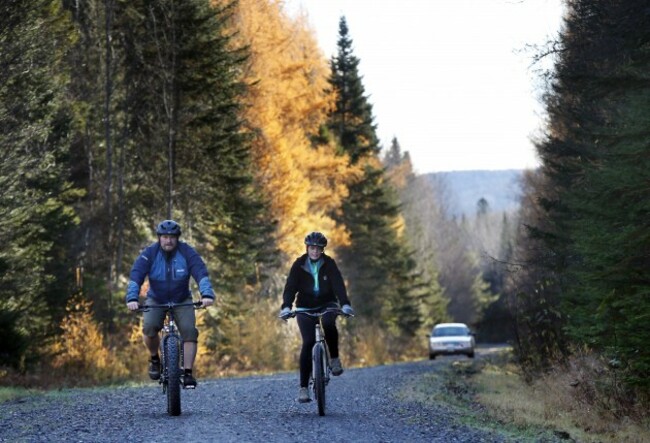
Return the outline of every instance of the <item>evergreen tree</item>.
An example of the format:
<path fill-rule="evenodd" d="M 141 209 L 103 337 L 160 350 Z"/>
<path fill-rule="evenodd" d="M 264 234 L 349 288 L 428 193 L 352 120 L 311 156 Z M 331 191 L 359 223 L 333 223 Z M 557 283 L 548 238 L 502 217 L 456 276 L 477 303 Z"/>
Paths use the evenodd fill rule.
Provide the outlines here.
<path fill-rule="evenodd" d="M 436 255 L 438 251 L 435 238 L 431 233 L 430 227 L 434 221 L 433 214 L 438 211 L 436 204 L 437 195 L 427 181 L 421 180 L 417 177 L 413 170 L 408 151 L 403 152 L 397 138 L 394 137 L 383 161 L 386 168 L 386 173 L 390 182 L 398 193 L 404 219 L 405 235 L 412 251 L 412 255 L 422 283 L 422 293 L 420 308 L 423 328 L 428 331 L 434 324 L 449 320 L 447 309 L 448 301 L 438 281 L 439 277 L 439 268 Z"/>
<path fill-rule="evenodd" d="M 75 209 L 81 220 L 69 248 L 79 270 L 83 294 L 92 301 L 93 311 L 99 321 L 111 328 L 115 311 L 113 298 L 117 280 L 117 250 L 130 240 L 124 234 L 115 232 L 116 198 L 119 170 L 116 170 L 115 148 L 124 155 L 124 142 L 115 135 L 125 133 L 120 127 L 124 124 L 117 119 L 124 116 L 116 110 L 123 87 L 117 77 L 123 77 L 119 68 L 121 55 L 118 34 L 120 14 L 116 12 L 116 6 L 121 3 L 113 1 L 90 0 L 85 2 L 62 2 L 69 12 L 74 28 L 74 45 L 69 54 L 68 62 L 71 73 L 69 86 L 74 122 L 70 132 L 70 153 L 69 157 L 70 179 L 76 186 L 84 190 L 84 196 L 75 202 Z"/>
<path fill-rule="evenodd" d="M 508 306 L 514 320 L 515 350 L 522 368 L 529 374 L 549 369 L 555 361 L 563 359 L 569 354 L 569 344 L 564 328 L 564 316 L 560 310 L 559 283 L 559 267 L 561 263 L 560 257 L 549 249 L 550 242 L 556 242 L 556 230 L 548 217 L 548 198 L 553 194 L 547 179 L 540 171 L 525 173 L 523 185 L 524 195 L 519 216 L 521 223 L 516 235 L 512 272 L 508 274 L 505 285 L 505 291 L 508 295 Z"/>
<path fill-rule="evenodd" d="M 22 367 L 40 354 L 45 339 L 57 331 L 52 326 L 62 316 L 67 299 L 74 289 L 72 266 L 67 249 L 70 233 L 76 218 L 68 203 L 77 195 L 67 180 L 66 161 L 69 151 L 69 134 L 72 118 L 67 100 L 67 82 L 69 74 L 65 62 L 73 37 L 69 18 L 58 1 L 42 0 L 27 2 L 10 0 L 4 3 L 0 23 L 0 143 L 2 159 L 0 166 L 0 182 L 3 190 L 0 196 L 0 240 L 3 246 L 0 254 L 0 329 L 3 339 L 0 345 L 0 355 L 3 362 Z"/>
<path fill-rule="evenodd" d="M 437 250 L 441 257 L 439 261 L 440 272 L 439 279 L 440 284 L 445 290 L 445 295 L 449 301 L 447 311 L 453 320 L 475 326 L 482 318 L 483 311 L 491 301 L 492 297 L 488 289 L 488 285 L 483 280 L 483 275 L 481 271 L 477 252 L 471 248 L 468 239 L 470 235 L 466 218 L 461 218 L 460 222 L 453 220 L 438 228 L 444 233 L 438 237 Z"/>
<path fill-rule="evenodd" d="M 514 224 L 510 222 L 510 218 L 507 213 L 503 213 L 502 218 L 498 254 L 494 257 L 486 257 L 483 266 L 483 280 L 488 284 L 490 293 L 495 295 L 497 299 L 485 309 L 484 315 L 478 327 L 481 340 L 492 342 L 504 342 L 512 340 L 514 331 L 513 319 L 507 305 L 508 296 L 505 292 L 505 283 L 506 275 L 512 268 L 511 260 L 513 253 L 514 232 L 513 228 Z"/>
<path fill-rule="evenodd" d="M 219 297 L 225 306 L 240 306 L 237 302 L 244 291 L 249 295 L 260 281 L 264 266 L 273 257 L 272 220 L 267 214 L 266 203 L 254 183 L 251 159 L 251 133 L 243 118 L 246 88 L 242 78 L 247 54 L 232 38 L 231 21 L 234 3 L 203 0 L 135 0 L 131 2 L 74 2 L 69 5 L 79 34 L 73 66 L 76 74 L 73 89 L 79 105 L 74 145 L 74 181 L 87 190 L 86 199 L 79 204 L 82 223 L 75 250 L 85 269 L 84 292 L 95 300 L 94 309 L 101 321 L 110 321 L 123 304 L 123 293 L 117 290 L 117 278 L 127 273 L 140 248 L 150 241 L 156 222 L 166 218 L 175 218 L 183 225 L 184 237 L 199 249 L 213 274 Z"/>
<path fill-rule="evenodd" d="M 349 35 L 349 31 L 345 17 L 341 17 L 339 24 L 339 34 L 337 44 L 337 55 L 332 58 L 330 84 L 336 96 L 335 111 L 330 114 L 328 126 L 339 142 L 341 148 L 345 154 L 349 155 L 352 164 L 365 161 L 369 158 L 373 158 L 379 154 L 380 148 L 376 133 L 376 127 L 372 113 L 372 106 L 367 99 L 361 77 L 358 70 L 360 60 L 353 54 L 353 42 Z"/>
<path fill-rule="evenodd" d="M 572 101 L 580 111 L 582 128 L 571 127 L 564 139 L 567 145 L 588 153 L 573 161 L 580 170 L 574 185 L 565 192 L 565 204 L 571 210 L 567 222 L 572 240 L 572 256 L 565 274 L 566 291 L 563 295 L 562 306 L 571 319 L 566 328 L 574 340 L 592 346 L 623 367 L 628 381 L 649 391 L 650 352 L 644 344 L 649 337 L 644 319 L 650 316 L 650 280 L 646 279 L 650 243 L 648 233 L 648 202 L 640 195 L 647 195 L 649 179 L 649 148 L 645 135 L 650 127 L 646 115 L 649 108 L 650 88 L 647 83 L 650 60 L 648 56 L 650 18 L 647 14 L 647 2 L 639 1 L 589 2 L 582 1 L 574 3 L 566 34 L 564 62 L 558 72 L 558 85 L 562 104 L 570 100 L 566 87 L 581 99 L 578 103 Z"/>
<path fill-rule="evenodd" d="M 529 227 L 521 255 L 529 269 L 518 282 L 523 290 L 524 308 L 516 313 L 528 334 L 519 334 L 524 361 L 543 362 L 568 348 L 566 342 L 582 347 L 586 345 L 607 357 L 614 367 L 622 368 L 627 381 L 647 390 L 650 355 L 645 344 L 648 335 L 644 322 L 650 311 L 646 273 L 648 244 L 647 203 L 648 178 L 647 115 L 649 92 L 647 80 L 649 29 L 646 1 L 576 1 L 571 3 L 559 44 L 560 52 L 546 101 L 550 124 L 545 139 L 539 143 L 538 150 L 543 161 L 540 177 L 534 177 L 528 212 L 523 218 Z"/>
<path fill-rule="evenodd" d="M 392 172 L 400 166 L 406 163 L 410 166 L 410 162 L 408 159 L 408 152 L 403 153 L 399 142 L 396 137 L 392 138 L 391 145 L 387 151 L 384 156 L 383 162 L 387 170 L 393 175 Z M 412 168 L 408 168 L 411 170 L 408 172 L 412 174 Z"/>
<path fill-rule="evenodd" d="M 183 1 L 161 0 L 154 4 L 132 3 L 130 8 L 139 8 L 138 13 L 129 15 L 143 23 L 132 23 L 129 29 L 139 30 L 127 41 L 127 77 L 143 86 L 132 91 L 127 104 L 133 107 L 129 132 L 133 136 L 132 145 L 146 161 L 146 171 L 132 171 L 135 176 L 146 173 L 147 194 L 151 199 L 144 211 L 150 221 L 172 216 L 181 222 L 187 235 L 203 254 L 215 280 L 215 287 L 223 305 L 219 313 L 210 311 L 216 318 L 206 320 L 206 326 L 213 328 L 208 342 L 213 344 L 225 338 L 215 336 L 223 320 L 237 314 L 243 295 L 251 296 L 251 291 L 259 282 L 259 266 L 271 262 L 273 243 L 269 233 L 273 226 L 262 197 L 254 185 L 251 158 L 251 136 L 242 118 L 245 87 L 241 77 L 247 54 L 234 46 L 231 35 L 225 30 L 234 10 L 233 2 L 214 7 L 206 0 Z M 164 176 L 165 180 L 153 180 Z"/>
<path fill-rule="evenodd" d="M 373 122 L 372 107 L 367 99 L 358 69 L 359 59 L 353 55 L 352 43 L 345 18 L 341 17 L 339 25 L 338 54 L 332 58 L 330 83 L 336 98 L 336 105 L 329 117 L 328 126 L 343 153 L 348 155 L 352 164 L 362 166 L 363 174 L 358 181 L 349 186 L 349 195 L 343 204 L 340 219 L 350 232 L 351 246 L 337 249 L 343 270 L 350 283 L 350 289 L 355 301 L 355 306 L 359 314 L 389 326 L 395 334 L 413 335 L 420 326 L 419 299 L 423 294 L 414 261 L 405 247 L 404 239 L 399 237 L 396 231 L 399 213 L 396 195 L 387 182 L 378 157 L 380 149 Z"/>

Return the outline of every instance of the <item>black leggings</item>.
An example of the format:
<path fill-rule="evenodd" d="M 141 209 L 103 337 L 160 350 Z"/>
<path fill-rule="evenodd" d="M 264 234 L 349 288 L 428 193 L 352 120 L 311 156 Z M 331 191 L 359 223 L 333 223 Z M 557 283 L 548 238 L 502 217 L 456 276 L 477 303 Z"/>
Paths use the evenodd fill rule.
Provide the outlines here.
<path fill-rule="evenodd" d="M 300 356 L 300 387 L 307 387 L 312 369 L 312 361 L 311 352 L 315 342 L 315 326 L 319 319 L 305 315 L 298 314 L 296 318 L 302 337 L 302 346 Z M 322 318 L 322 322 L 326 341 L 330 354 L 331 358 L 338 358 L 338 332 L 336 326 L 336 320 L 337 314 L 333 312 L 325 314 Z"/>

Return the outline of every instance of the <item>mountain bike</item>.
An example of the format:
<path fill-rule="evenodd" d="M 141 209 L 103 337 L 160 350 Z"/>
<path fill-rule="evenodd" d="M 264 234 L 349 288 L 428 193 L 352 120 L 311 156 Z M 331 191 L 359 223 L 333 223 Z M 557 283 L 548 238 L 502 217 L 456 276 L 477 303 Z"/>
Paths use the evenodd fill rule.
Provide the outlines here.
<path fill-rule="evenodd" d="M 344 313 L 340 308 L 328 308 L 323 311 L 314 313 L 307 311 L 292 311 L 290 317 L 292 318 L 298 315 L 305 315 L 319 319 L 315 326 L 315 334 L 316 340 L 312 350 L 312 373 L 309 383 L 314 395 L 317 405 L 319 415 L 324 417 L 326 410 L 326 387 L 330 380 L 331 370 L 329 349 L 328 349 L 323 331 L 322 320 L 323 315 L 331 312 L 348 317 L 354 317 Z"/>
<path fill-rule="evenodd" d="M 165 323 L 161 332 L 160 348 L 161 358 L 161 368 L 159 382 L 162 386 L 163 394 L 166 394 L 167 400 L 167 411 L 170 416 L 177 416 L 181 414 L 181 387 L 185 388 L 182 383 L 183 349 L 183 342 L 179 334 L 174 318 L 174 307 L 193 306 L 195 310 L 202 306 L 202 301 L 189 303 L 170 303 L 159 305 L 143 305 L 139 306 L 138 311 L 143 312 L 153 309 L 164 309 L 166 313 Z M 194 389 L 193 385 L 187 389 Z"/>

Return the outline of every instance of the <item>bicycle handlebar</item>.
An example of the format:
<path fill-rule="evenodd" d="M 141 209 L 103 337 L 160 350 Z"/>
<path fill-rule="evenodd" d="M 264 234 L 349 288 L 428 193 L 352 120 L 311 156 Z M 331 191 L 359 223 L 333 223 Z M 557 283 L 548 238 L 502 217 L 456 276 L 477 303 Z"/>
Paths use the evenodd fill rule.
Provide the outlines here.
<path fill-rule="evenodd" d="M 339 308 L 327 308 L 320 312 L 298 311 L 294 310 L 289 313 L 289 318 L 295 318 L 298 314 L 302 314 L 317 318 L 321 317 L 326 314 L 332 312 L 338 314 L 336 315 L 341 315 L 347 318 L 354 317 L 354 315 L 345 314 L 343 310 Z M 280 315 L 277 317 L 282 318 Z"/>
<path fill-rule="evenodd" d="M 177 307 L 190 306 L 194 306 L 195 309 L 199 309 L 202 308 L 202 301 L 195 301 L 197 302 L 185 303 L 179 303 L 169 302 L 165 304 L 155 305 L 138 305 L 138 309 L 135 310 L 135 312 L 146 312 L 153 308 L 158 309 L 163 309 L 168 310 Z"/>

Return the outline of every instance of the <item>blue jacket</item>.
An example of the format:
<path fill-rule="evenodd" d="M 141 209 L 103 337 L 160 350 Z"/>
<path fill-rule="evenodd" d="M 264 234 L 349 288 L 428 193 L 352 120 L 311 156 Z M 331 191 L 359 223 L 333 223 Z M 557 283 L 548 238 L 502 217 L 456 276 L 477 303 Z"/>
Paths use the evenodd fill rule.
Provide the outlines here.
<path fill-rule="evenodd" d="M 167 253 L 161 248 L 158 242 L 152 244 L 144 249 L 133 265 L 130 275 L 130 280 L 127 286 L 126 302 L 138 301 L 140 289 L 147 275 L 149 279 L 149 286 L 147 297 L 152 299 L 159 303 L 173 302 L 178 303 L 183 301 L 191 295 L 189 284 L 190 275 L 197 282 L 201 296 L 214 299 L 214 293 L 208 275 L 207 267 L 198 253 L 186 243 L 179 241 L 174 251 Z"/>

